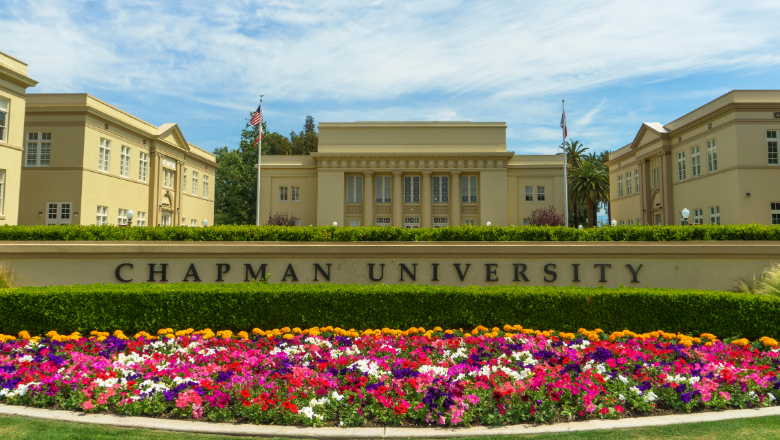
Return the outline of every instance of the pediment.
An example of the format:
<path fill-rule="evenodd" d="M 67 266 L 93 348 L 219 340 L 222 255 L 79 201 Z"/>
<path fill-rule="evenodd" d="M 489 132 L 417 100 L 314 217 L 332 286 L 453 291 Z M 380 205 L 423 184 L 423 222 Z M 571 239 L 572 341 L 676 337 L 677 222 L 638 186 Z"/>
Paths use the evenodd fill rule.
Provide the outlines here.
<path fill-rule="evenodd" d="M 662 138 L 670 132 L 659 123 L 643 123 L 634 140 L 631 145 L 632 150 L 651 143 Z"/>
<path fill-rule="evenodd" d="M 177 148 L 183 151 L 189 151 L 190 147 L 177 124 L 169 123 L 159 127 L 155 137 L 156 140 L 164 142 Z"/>

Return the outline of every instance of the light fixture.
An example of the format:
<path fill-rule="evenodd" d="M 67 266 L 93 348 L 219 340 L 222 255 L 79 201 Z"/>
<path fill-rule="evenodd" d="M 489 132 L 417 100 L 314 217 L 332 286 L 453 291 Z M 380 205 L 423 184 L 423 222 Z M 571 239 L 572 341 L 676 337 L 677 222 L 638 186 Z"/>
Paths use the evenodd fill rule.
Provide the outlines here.
<path fill-rule="evenodd" d="M 684 225 L 688 226 L 688 218 L 689 220 L 690 211 L 686 208 L 684 208 L 681 212 L 682 217 L 684 221 Z"/>
<path fill-rule="evenodd" d="M 616 227 L 618 223 L 617 220 L 613 219 L 611 223 L 611 224 L 614 228 L 615 225 Z"/>
<path fill-rule="evenodd" d="M 79 213 L 78 212 L 74 212 L 74 216 L 77 217 L 79 216 Z"/>
<path fill-rule="evenodd" d="M 132 221 L 134 217 L 134 212 L 131 210 L 127 210 L 126 214 L 128 222 L 127 225 L 131 226 L 132 225 Z"/>
<path fill-rule="evenodd" d="M 338 223 L 334 221 L 333 224 L 333 226 L 338 226 Z"/>
<path fill-rule="evenodd" d="M 582 224 L 581 226 L 580 224 L 578 227 L 579 230 L 582 230 L 583 228 Z"/>
<path fill-rule="evenodd" d="M 203 225 L 203 227 L 207 227 L 208 225 L 208 220 L 206 219 L 204 219 L 202 223 Z"/>
<path fill-rule="evenodd" d="M 751 193 L 747 193 L 746 196 L 749 197 L 751 196 Z"/>
<path fill-rule="evenodd" d="M 42 216 L 42 212 L 39 211 L 38 213 L 39 217 Z"/>
<path fill-rule="evenodd" d="M 487 223 L 486 221 L 486 226 L 491 226 L 491 222 L 489 220 Z"/>

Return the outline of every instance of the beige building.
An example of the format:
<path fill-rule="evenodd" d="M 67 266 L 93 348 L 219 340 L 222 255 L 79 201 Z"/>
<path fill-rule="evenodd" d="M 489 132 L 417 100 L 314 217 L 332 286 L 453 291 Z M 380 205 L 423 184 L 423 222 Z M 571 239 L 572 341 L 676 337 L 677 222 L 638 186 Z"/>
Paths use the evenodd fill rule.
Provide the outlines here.
<path fill-rule="evenodd" d="M 0 225 L 13 225 L 17 224 L 21 175 L 21 169 L 24 139 L 25 108 L 26 100 L 26 89 L 34 86 L 38 83 L 27 76 L 27 64 L 20 61 L 0 51 Z"/>
<path fill-rule="evenodd" d="M 552 205 L 562 214 L 564 209 L 562 156 L 520 156 L 506 150 L 506 123 L 446 122 L 355 122 L 355 123 L 319 123 L 319 151 L 308 156 L 263 156 L 260 173 L 260 223 L 264 223 L 272 213 L 288 213 L 297 217 L 302 225 L 324 225 L 355 226 L 374 225 L 413 228 L 468 224 L 477 225 L 493 224 L 499 226 L 527 224 L 531 211 Z"/>
<path fill-rule="evenodd" d="M 131 210 L 135 213 L 131 224 L 139 226 L 169 225 L 202 226 L 204 221 L 214 225 L 214 173 L 217 165 L 213 155 L 187 142 L 177 124 L 153 125 L 87 94 L 33 94 L 27 96 L 27 108 L 24 126 L 24 157 L 20 159 L 22 166 L 19 218 L 19 225 L 75 224 L 123 225 L 128 223 L 127 212 Z"/>
<path fill-rule="evenodd" d="M 688 222 L 692 224 L 780 224 L 780 165 L 778 161 L 778 138 L 780 134 L 780 90 L 734 90 L 668 124 L 644 123 L 631 143 L 609 154 L 611 217 L 624 225 L 640 224 L 675 225 L 683 223 L 681 212 L 686 208 L 690 211 Z"/>

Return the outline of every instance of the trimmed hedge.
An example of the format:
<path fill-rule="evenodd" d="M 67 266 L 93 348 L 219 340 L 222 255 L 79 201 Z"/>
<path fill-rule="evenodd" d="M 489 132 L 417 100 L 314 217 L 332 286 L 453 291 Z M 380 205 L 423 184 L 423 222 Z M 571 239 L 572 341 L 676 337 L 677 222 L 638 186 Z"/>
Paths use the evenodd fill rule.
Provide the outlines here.
<path fill-rule="evenodd" d="M 769 226 L 752 224 L 747 225 L 645 226 L 625 226 L 579 229 L 562 227 L 536 226 L 503 227 L 491 226 L 465 226 L 440 228 L 406 229 L 394 227 L 343 227 L 321 226 L 300 227 L 278 226 L 251 226 L 231 225 L 202 228 L 178 227 L 129 227 L 107 226 L 0 226 L 0 241 L 283 241 L 348 242 L 371 241 L 723 241 L 727 240 L 754 241 L 780 240 L 780 225 Z"/>
<path fill-rule="evenodd" d="M 710 332 L 722 337 L 740 336 L 755 339 L 763 336 L 780 337 L 780 297 L 728 292 L 642 288 L 597 288 L 530 286 L 460 287 L 406 285 L 340 285 L 336 284 L 292 285 L 256 283 L 248 284 L 183 284 L 149 285 L 145 284 L 31 287 L 0 290 L 0 333 L 15 334 L 22 330 L 39 335 L 54 329 L 60 333 L 122 330 L 129 334 L 142 330 L 154 331 L 160 328 L 202 328 L 242 330 L 334 325 L 354 329 L 426 327 L 471 328 L 477 325 L 498 326 L 520 324 L 528 328 L 573 331 L 581 327 L 611 331 L 627 329 L 637 332 L 659 330 L 698 334 Z"/>

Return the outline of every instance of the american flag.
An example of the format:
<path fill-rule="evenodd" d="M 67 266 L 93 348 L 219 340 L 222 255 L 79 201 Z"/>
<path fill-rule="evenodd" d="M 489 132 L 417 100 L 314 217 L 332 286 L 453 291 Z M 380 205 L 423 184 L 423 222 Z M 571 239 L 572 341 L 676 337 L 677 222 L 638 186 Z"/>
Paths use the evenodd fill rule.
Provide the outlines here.
<path fill-rule="evenodd" d="M 263 121 L 261 105 L 259 105 L 257 109 L 252 116 L 250 120 L 250 124 L 254 126 L 258 126 L 258 138 L 254 141 L 256 146 L 263 137 L 262 124 Z"/>
<path fill-rule="evenodd" d="M 566 121 L 565 110 L 564 108 L 560 125 L 563 130 L 563 134 L 564 140 L 567 136 L 567 126 Z"/>

